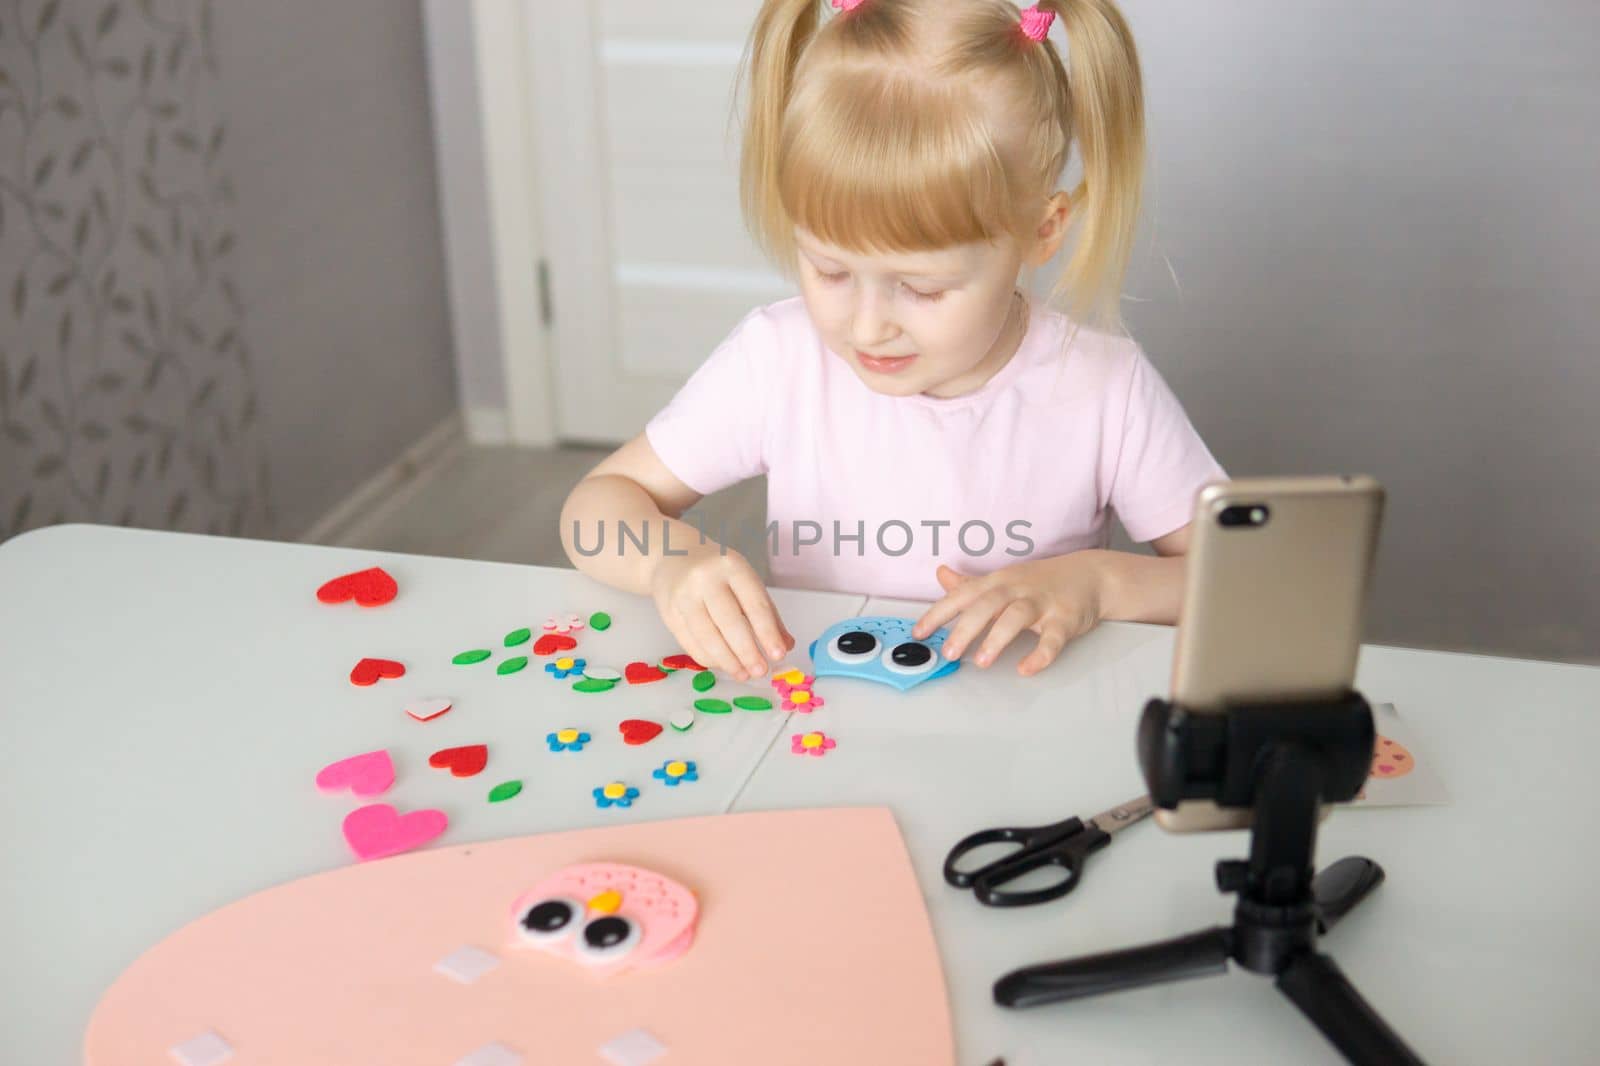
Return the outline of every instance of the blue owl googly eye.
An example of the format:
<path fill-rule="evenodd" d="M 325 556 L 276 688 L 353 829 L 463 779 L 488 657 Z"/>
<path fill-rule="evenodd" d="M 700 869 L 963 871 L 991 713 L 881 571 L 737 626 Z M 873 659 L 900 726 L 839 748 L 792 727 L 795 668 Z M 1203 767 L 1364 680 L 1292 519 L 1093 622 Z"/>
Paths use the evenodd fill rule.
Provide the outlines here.
<path fill-rule="evenodd" d="M 858 629 L 840 633 L 828 642 L 827 649 L 829 655 L 840 664 L 869 662 L 878 655 L 881 647 L 879 640 L 871 633 Z"/>
<path fill-rule="evenodd" d="M 938 667 L 937 657 L 926 644 L 916 641 L 906 641 L 885 649 L 881 657 L 883 668 L 892 673 L 910 676 L 915 676 L 930 672 Z"/>
<path fill-rule="evenodd" d="M 912 637 L 915 620 L 889 616 L 869 616 L 847 619 L 830 627 L 810 646 L 814 676 L 841 676 L 881 682 L 903 691 L 954 672 L 959 668 L 960 662 L 943 660 L 939 653 L 946 635 L 942 628 L 921 641 Z"/>

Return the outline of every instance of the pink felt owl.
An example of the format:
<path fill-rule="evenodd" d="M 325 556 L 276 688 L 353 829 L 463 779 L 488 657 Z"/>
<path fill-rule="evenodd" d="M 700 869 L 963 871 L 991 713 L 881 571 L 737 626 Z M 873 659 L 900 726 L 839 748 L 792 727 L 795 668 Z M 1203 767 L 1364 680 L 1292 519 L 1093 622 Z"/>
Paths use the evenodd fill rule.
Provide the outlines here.
<path fill-rule="evenodd" d="M 683 953 L 692 945 L 699 906 L 693 893 L 677 882 L 643 868 L 613 863 L 587 863 L 565 867 L 536 884 L 516 901 L 512 911 L 515 943 L 574 959 L 601 978 L 665 962 Z"/>

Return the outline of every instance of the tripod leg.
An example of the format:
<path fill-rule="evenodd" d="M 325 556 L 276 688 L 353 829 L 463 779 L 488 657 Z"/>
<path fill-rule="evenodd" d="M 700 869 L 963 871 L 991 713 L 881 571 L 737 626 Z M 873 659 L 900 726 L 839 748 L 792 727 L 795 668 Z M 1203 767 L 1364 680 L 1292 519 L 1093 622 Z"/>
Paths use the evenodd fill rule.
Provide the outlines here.
<path fill-rule="evenodd" d="M 996 1004 L 1009 1007 L 1028 1007 L 1160 983 L 1225 973 L 1232 943 L 1232 930 L 1227 927 L 1216 927 L 1198 933 L 1129 949 L 1033 966 L 1014 971 L 995 982 L 993 993 Z"/>
<path fill-rule="evenodd" d="M 1382 883 L 1385 873 L 1377 863 L 1363 857 L 1353 856 L 1341 859 L 1318 873 L 1313 880 L 1312 887 L 1318 913 L 1318 932 L 1324 934 Z"/>
<path fill-rule="evenodd" d="M 1328 956 L 1309 952 L 1297 956 L 1277 978 L 1277 986 L 1316 1026 L 1353 1066 L 1421 1066 L 1422 1062 L 1369 1005 Z"/>

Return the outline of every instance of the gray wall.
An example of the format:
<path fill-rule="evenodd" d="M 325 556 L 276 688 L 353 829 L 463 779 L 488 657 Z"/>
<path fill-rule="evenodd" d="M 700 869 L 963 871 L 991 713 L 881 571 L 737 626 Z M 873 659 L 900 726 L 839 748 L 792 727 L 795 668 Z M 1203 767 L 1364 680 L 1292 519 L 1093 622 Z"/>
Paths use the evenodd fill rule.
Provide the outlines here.
<path fill-rule="evenodd" d="M 1600 5 L 1584 0 L 1499 4 L 1445 0 L 1190 4 L 1134 0 L 1126 5 L 1142 48 L 1148 86 L 1152 159 L 1149 213 L 1128 307 L 1132 329 L 1177 390 L 1212 448 L 1234 475 L 1358 469 L 1378 476 L 1391 491 L 1369 632 L 1374 641 L 1600 661 L 1600 136 Z"/>
<path fill-rule="evenodd" d="M 239 226 L 254 242 L 241 259 L 255 346 L 264 356 L 260 372 L 267 448 L 284 536 L 296 536 L 331 505 L 457 409 L 419 5 L 409 0 L 225 0 L 217 9 L 219 49 L 225 66 L 220 88 L 237 134 L 229 158 L 239 190 Z"/>
<path fill-rule="evenodd" d="M 252 2 L 248 0 L 67 0 L 0 7 L 0 336 L 0 537 L 46 522 L 80 520 L 293 537 L 455 410 L 419 13 L 416 5 L 370 0 Z"/>

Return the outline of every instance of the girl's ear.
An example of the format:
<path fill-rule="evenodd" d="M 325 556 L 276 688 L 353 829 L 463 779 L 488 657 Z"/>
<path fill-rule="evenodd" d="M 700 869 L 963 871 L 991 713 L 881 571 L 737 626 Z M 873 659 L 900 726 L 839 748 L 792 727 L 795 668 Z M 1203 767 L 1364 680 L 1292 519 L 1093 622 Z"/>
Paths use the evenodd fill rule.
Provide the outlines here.
<path fill-rule="evenodd" d="M 1071 218 L 1071 203 L 1069 195 L 1063 191 L 1059 191 L 1048 197 L 1043 217 L 1036 230 L 1034 243 L 1027 258 L 1029 265 L 1040 266 L 1049 261 L 1059 250 L 1065 238 Z"/>

